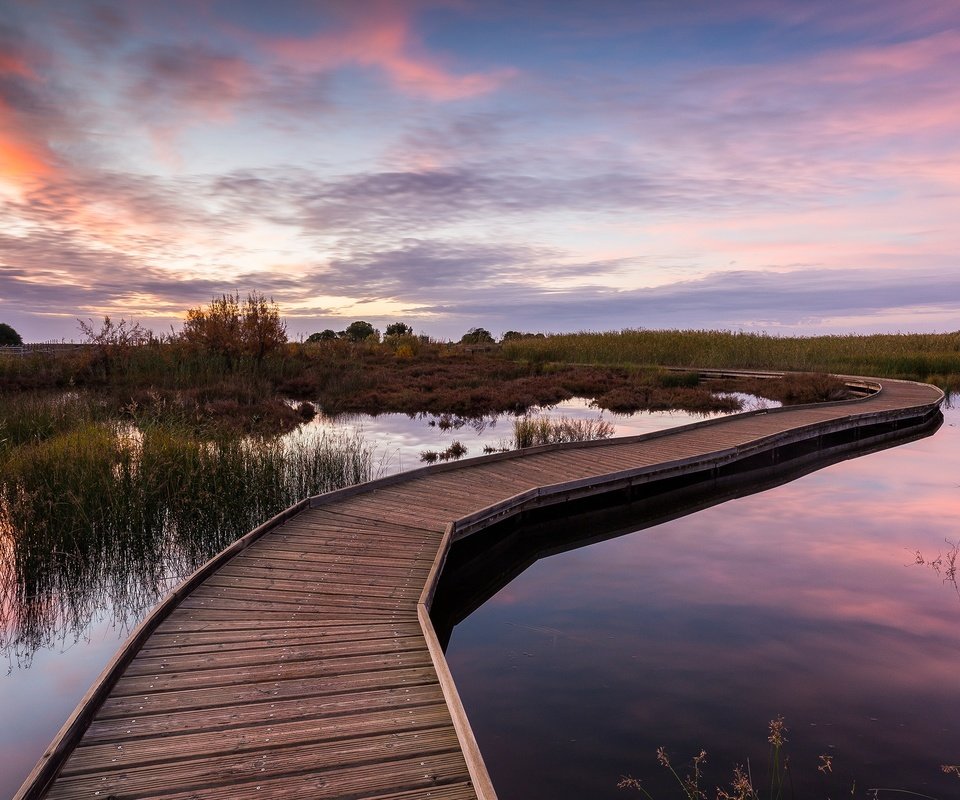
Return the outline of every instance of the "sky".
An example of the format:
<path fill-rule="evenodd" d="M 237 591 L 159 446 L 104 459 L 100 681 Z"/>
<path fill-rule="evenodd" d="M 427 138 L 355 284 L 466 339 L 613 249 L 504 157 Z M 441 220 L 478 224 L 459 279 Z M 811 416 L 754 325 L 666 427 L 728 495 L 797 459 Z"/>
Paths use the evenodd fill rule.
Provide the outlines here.
<path fill-rule="evenodd" d="M 590 0 L 271 0 L 116 2 L 0 0 L 0 317 L 29 341 L 81 339 L 77 319 L 124 318 L 163 333 L 179 327 L 187 310 L 224 293 L 261 293 L 277 301 L 292 338 L 362 319 L 381 327 L 398 320 L 436 338 L 457 338 L 469 328 L 550 332 L 631 328 L 688 328 L 763 331 L 776 335 L 960 330 L 960 4 L 953 0 Z"/>

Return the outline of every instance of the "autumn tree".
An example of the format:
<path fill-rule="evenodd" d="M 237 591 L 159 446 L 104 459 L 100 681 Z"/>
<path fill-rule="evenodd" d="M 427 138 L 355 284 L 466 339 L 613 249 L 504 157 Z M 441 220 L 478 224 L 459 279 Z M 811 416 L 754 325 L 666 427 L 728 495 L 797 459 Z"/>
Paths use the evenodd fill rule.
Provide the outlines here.
<path fill-rule="evenodd" d="M 269 354 L 283 347 L 288 341 L 285 322 L 281 319 L 277 305 L 270 299 L 269 301 L 261 295 L 253 293 L 248 296 L 242 310 L 241 335 L 245 353 L 253 357 L 258 365 Z"/>
<path fill-rule="evenodd" d="M 337 338 L 337 333 L 331 329 L 325 329 L 322 331 L 313 333 L 307 337 L 306 342 L 311 343 L 316 343 L 334 340 Z"/>
<path fill-rule="evenodd" d="M 259 365 L 265 357 L 281 348 L 287 341 L 286 326 L 281 318 L 276 303 L 254 291 L 241 301 L 240 294 L 225 294 L 213 299 L 208 306 L 189 309 L 181 336 L 186 343 L 202 351 L 221 355 L 229 369 L 235 369 L 243 357 L 250 357 Z"/>

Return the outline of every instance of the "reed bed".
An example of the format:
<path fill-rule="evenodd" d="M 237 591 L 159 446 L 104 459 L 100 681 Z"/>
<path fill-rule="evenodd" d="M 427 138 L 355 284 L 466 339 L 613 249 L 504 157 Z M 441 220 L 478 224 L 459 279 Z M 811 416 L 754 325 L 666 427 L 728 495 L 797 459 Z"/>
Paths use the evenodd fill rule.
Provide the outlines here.
<path fill-rule="evenodd" d="M 566 417 L 552 418 L 542 415 L 525 415 L 514 420 L 514 448 L 519 449 L 541 445 L 571 442 L 578 442 L 610 438 L 616 432 L 613 425 L 601 419 L 574 419 Z"/>
<path fill-rule="evenodd" d="M 948 390 L 960 390 L 960 332 L 937 334 L 893 334 L 862 336 L 779 337 L 766 334 L 708 330 L 624 330 L 615 332 L 583 332 L 507 341 L 502 346 L 503 356 L 542 364 L 554 362 L 591 364 L 759 369 L 882 376 L 934 382 Z"/>
<path fill-rule="evenodd" d="M 291 440 L 255 438 L 205 439 L 162 427 L 139 430 L 121 422 L 89 422 L 6 449 L 0 470 L 0 646 L 26 656 L 47 642 L 81 631 L 95 612 L 110 607 L 120 620 L 151 606 L 168 587 L 234 540 L 301 498 L 371 479 L 374 469 L 372 450 L 360 438 L 332 435 Z"/>

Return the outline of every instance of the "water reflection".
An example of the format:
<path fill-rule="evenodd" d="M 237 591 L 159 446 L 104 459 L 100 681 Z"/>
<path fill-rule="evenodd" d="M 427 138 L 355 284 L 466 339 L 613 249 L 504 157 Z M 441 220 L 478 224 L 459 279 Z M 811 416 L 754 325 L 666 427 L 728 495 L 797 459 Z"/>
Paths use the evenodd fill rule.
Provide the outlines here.
<path fill-rule="evenodd" d="M 98 480 L 71 493 L 51 490 L 44 494 L 50 505 L 68 511 L 58 526 L 29 526 L 10 517 L 9 507 L 0 511 L 7 519 L 0 533 L 0 648 L 8 661 L 7 675 L 0 677 L 0 717 L 18 722 L 0 729 L 0 796 L 11 796 L 132 627 L 155 605 L 167 588 L 237 537 L 298 497 L 332 488 L 324 485 L 296 488 L 296 496 L 289 500 L 272 491 L 255 493 L 248 503 L 235 482 L 221 481 L 208 471 L 160 469 L 146 485 L 165 487 L 168 493 L 131 517 L 154 521 L 125 532 L 110 521 L 142 491 L 130 483 L 118 486 L 112 466 L 95 470 Z M 372 443 L 365 474 L 385 474 L 420 466 L 420 450 L 447 446 L 458 437 L 469 447 L 469 456 L 480 455 L 485 444 L 497 447 L 512 436 L 512 417 L 501 417 L 471 426 L 430 425 L 431 418 L 388 413 L 376 417 L 364 416 L 319 418 L 276 444 L 285 449 L 310 448 L 324 436 Z M 541 411 L 549 415 L 612 420 L 621 436 L 685 424 L 696 417 L 682 412 L 661 412 L 628 416 L 599 413 L 584 401 L 572 401 Z M 99 534 L 77 538 L 73 535 L 84 528 L 75 508 L 94 508 L 99 496 L 101 508 L 114 509 L 101 522 Z M 42 469 L 40 460 L 25 460 L 38 480 L 55 476 L 63 459 L 47 458 Z M 203 500 L 217 484 L 233 502 L 213 505 Z M 15 548 L 14 542 L 26 526 L 33 547 Z M 113 448 L 93 448 L 92 464 Z M 145 462 L 130 458 L 128 472 L 141 470 Z"/>
<path fill-rule="evenodd" d="M 467 448 L 467 458 L 482 455 L 485 447 L 496 450 L 513 447 L 513 415 L 500 415 L 471 420 L 425 414 L 411 415 L 395 413 L 388 413 L 375 416 L 346 414 L 330 417 L 319 415 L 302 429 L 302 434 L 309 436 L 331 431 L 356 433 L 377 444 L 379 469 L 385 474 L 421 467 L 420 453 L 425 450 L 443 451 L 454 441 L 459 439 Z M 573 399 L 548 408 L 532 408 L 529 413 L 552 418 L 566 417 L 575 420 L 608 422 L 614 427 L 616 436 L 631 436 L 679 426 L 697 420 L 724 415 L 720 413 L 700 414 L 678 411 L 668 411 L 631 414 L 618 414 L 597 410 L 586 399 Z M 746 395 L 737 395 L 750 408 L 759 406 L 776 407 L 777 403 Z"/>
<path fill-rule="evenodd" d="M 955 597 L 931 570 L 912 564 L 915 549 L 935 553 L 960 519 L 960 492 L 953 477 L 960 467 L 956 411 L 949 410 L 941 433 L 862 459 L 840 462 L 764 492 L 721 501 L 708 487 L 693 488 L 636 509 L 637 518 L 584 517 L 507 533 L 497 547 L 516 558 L 507 573 L 471 568 L 469 552 L 451 564 L 450 578 L 467 588 L 461 606 L 447 607 L 447 622 L 456 621 L 489 594 L 494 596 L 453 630 L 447 656 L 500 798 L 631 797 L 615 786 L 620 775 L 633 774 L 657 797 L 674 796 L 669 777 L 656 762 L 656 747 L 663 745 L 682 763 L 704 747 L 708 752 L 706 789 L 728 783 L 734 764 L 750 759 L 756 777 L 767 763 L 767 723 L 778 714 L 786 716 L 795 796 L 849 796 L 854 779 L 857 798 L 873 787 L 907 790 L 944 798 L 960 795 L 960 782 L 938 768 L 960 760 L 959 688 L 960 638 Z M 834 755 L 834 773 L 829 778 L 816 770 L 820 754 Z M 702 509 L 676 520 L 680 502 Z M 568 550 L 582 540 L 597 540 L 591 547 Z"/>
<path fill-rule="evenodd" d="M 20 666 L 27 665 L 36 650 L 79 636 L 93 619 L 109 608 L 116 621 L 139 617 L 175 584 L 235 539 L 304 497 L 371 478 L 371 454 L 358 438 L 332 437 L 302 442 L 250 439 L 208 441 L 164 429 L 137 431 L 114 425 L 94 424 L 21 445 L 4 455 L 0 490 L 0 648 Z"/>

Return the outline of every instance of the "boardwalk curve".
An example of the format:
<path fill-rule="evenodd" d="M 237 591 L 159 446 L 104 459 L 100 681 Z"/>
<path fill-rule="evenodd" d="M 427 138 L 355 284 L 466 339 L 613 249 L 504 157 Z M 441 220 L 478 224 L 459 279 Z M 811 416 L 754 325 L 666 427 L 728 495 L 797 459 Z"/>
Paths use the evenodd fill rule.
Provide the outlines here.
<path fill-rule="evenodd" d="M 645 435 L 570 445 L 551 445 L 414 470 L 302 501 L 233 544 L 184 581 L 137 628 L 69 719 L 15 798 L 36 798 L 353 798 L 461 800 L 496 797 L 428 614 L 450 544 L 511 517 L 561 503 L 618 493 L 645 492 L 683 476 L 710 474 L 834 446 L 838 439 L 927 424 L 938 416 L 944 393 L 926 384 L 849 378 L 847 384 L 872 394 L 862 399 L 739 414 Z"/>

